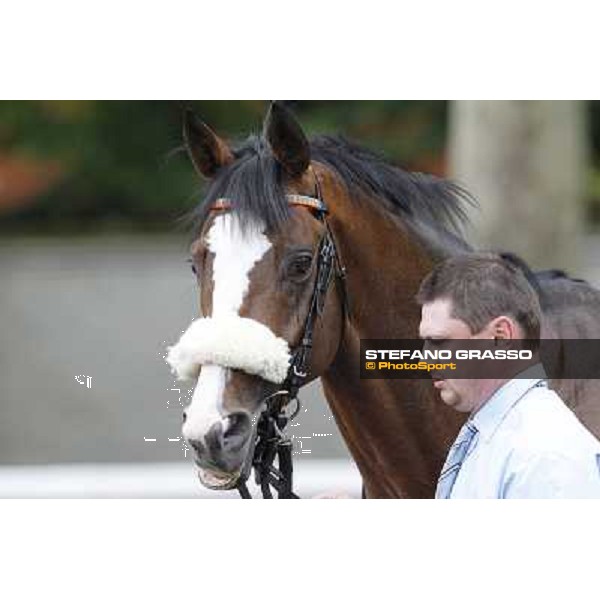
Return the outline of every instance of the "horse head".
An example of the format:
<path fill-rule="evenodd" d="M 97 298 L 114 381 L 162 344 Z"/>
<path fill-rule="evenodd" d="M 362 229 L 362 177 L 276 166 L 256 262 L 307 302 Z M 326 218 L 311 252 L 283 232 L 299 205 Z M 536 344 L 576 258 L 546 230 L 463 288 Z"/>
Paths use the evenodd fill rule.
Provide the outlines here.
<path fill-rule="evenodd" d="M 192 113 L 186 112 L 183 133 L 187 151 L 196 171 L 208 181 L 205 199 L 197 209 L 197 227 L 191 249 L 191 263 L 199 288 L 200 316 L 169 351 L 167 359 L 178 376 L 196 382 L 191 402 L 184 412 L 183 436 L 193 451 L 200 479 L 205 486 L 217 489 L 233 487 L 250 453 L 257 419 L 266 399 L 278 391 L 286 379 L 296 349 L 301 345 L 317 284 L 319 256 L 328 232 L 323 205 L 321 175 L 326 175 L 322 165 L 311 163 L 310 146 L 299 124 L 285 107 L 274 102 L 268 112 L 261 135 L 252 137 L 237 149 L 233 149 Z M 330 284 L 323 293 L 312 333 L 313 341 L 306 383 L 322 374 L 332 362 L 341 340 L 344 316 L 341 289 Z"/>

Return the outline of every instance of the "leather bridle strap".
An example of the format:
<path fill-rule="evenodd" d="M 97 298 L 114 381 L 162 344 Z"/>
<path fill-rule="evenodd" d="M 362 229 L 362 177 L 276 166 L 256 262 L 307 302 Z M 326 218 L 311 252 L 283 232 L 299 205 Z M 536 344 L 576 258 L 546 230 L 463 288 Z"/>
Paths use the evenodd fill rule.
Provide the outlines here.
<path fill-rule="evenodd" d="M 300 409 L 298 393 L 308 377 L 310 357 L 313 345 L 313 332 L 315 319 L 322 314 L 328 289 L 335 274 L 342 284 L 343 305 L 346 317 L 348 313 L 348 302 L 345 283 L 345 270 L 339 258 L 332 233 L 326 218 L 328 211 L 322 199 L 319 182 L 315 175 L 317 198 L 292 193 L 286 197 L 290 205 L 307 207 L 313 211 L 316 217 L 325 224 L 325 232 L 320 242 L 317 257 L 317 269 L 315 286 L 313 290 L 301 340 L 298 347 L 294 350 L 286 378 L 280 389 L 265 399 L 265 407 L 259 416 L 252 438 L 249 452 L 236 486 L 243 500 L 252 498 L 246 483 L 253 468 L 256 482 L 260 487 L 263 498 L 273 498 L 270 488 L 274 488 L 281 499 L 299 499 L 292 491 L 293 483 L 292 442 L 283 432 L 288 423 L 295 418 Z M 226 199 L 218 199 L 213 206 L 212 210 L 229 210 L 232 204 Z M 286 410 L 293 402 L 297 403 L 291 415 L 287 414 Z M 273 466 L 276 457 L 278 462 L 278 469 Z"/>
<path fill-rule="evenodd" d="M 292 441 L 283 434 L 283 430 L 298 413 L 300 409 L 298 393 L 308 377 L 310 357 L 313 345 L 313 331 L 316 318 L 322 314 L 327 292 L 331 282 L 336 264 L 336 249 L 328 227 L 319 245 L 316 280 L 300 343 L 294 351 L 286 379 L 279 390 L 266 399 L 266 407 L 260 415 L 257 425 L 253 451 L 248 452 L 257 482 L 264 498 L 271 498 L 270 485 L 276 490 L 279 498 L 299 498 L 292 490 L 293 482 Z M 246 466 L 242 471 L 237 487 L 242 498 L 247 499 L 251 498 L 246 483 L 250 469 Z M 285 410 L 295 400 L 296 406 L 292 415 L 288 416 Z M 273 468 L 273 464 L 276 456 L 278 460 L 278 469 Z"/>
<path fill-rule="evenodd" d="M 320 213 L 327 213 L 327 208 L 320 198 L 313 197 L 299 194 L 288 194 L 287 196 L 288 204 L 294 206 L 304 206 Z M 224 198 L 220 198 L 215 201 L 211 207 L 211 211 L 225 211 L 230 209 L 233 207 L 229 199 Z"/>

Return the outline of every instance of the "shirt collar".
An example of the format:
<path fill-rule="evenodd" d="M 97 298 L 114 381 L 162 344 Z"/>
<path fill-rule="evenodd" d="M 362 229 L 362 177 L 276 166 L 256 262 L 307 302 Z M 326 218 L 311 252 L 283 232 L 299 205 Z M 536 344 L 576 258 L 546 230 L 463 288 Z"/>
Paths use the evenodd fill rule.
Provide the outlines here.
<path fill-rule="evenodd" d="M 514 378 L 508 381 L 495 391 L 492 395 L 469 420 L 477 429 L 481 437 L 487 441 L 491 438 L 512 407 L 524 396 L 527 391 L 542 380 L 547 378 L 542 363 L 538 363 L 522 371 L 519 378 Z"/>

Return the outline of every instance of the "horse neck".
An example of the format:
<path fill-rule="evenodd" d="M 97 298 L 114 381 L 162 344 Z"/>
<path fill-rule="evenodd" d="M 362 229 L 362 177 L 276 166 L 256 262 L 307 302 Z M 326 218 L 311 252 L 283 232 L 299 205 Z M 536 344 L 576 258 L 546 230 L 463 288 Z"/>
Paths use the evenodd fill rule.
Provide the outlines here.
<path fill-rule="evenodd" d="M 413 339 L 417 337 L 421 310 L 414 299 L 420 283 L 432 267 L 436 259 L 407 227 L 373 202 L 365 202 L 364 207 L 347 201 L 334 206 L 330 222 L 340 257 L 347 271 L 346 286 L 350 311 L 337 355 L 322 380 L 325 393 L 340 430 L 361 473 L 369 497 L 433 497 L 438 476 L 449 446 L 454 439 L 464 417 L 444 405 L 436 396 L 429 380 L 360 380 L 359 359 L 361 338 L 382 338 Z"/>

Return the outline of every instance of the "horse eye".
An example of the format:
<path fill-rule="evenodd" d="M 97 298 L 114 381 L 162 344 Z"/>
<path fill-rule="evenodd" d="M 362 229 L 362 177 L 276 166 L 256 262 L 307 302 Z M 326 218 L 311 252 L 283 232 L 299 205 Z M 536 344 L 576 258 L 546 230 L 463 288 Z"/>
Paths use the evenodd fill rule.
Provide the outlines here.
<path fill-rule="evenodd" d="M 287 275 L 292 278 L 298 278 L 302 277 L 306 275 L 310 272 L 312 264 L 312 256 L 309 254 L 303 254 L 293 258 L 288 265 L 287 270 Z"/>

